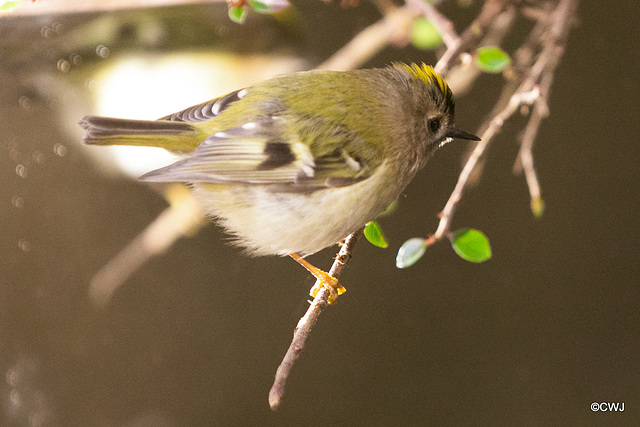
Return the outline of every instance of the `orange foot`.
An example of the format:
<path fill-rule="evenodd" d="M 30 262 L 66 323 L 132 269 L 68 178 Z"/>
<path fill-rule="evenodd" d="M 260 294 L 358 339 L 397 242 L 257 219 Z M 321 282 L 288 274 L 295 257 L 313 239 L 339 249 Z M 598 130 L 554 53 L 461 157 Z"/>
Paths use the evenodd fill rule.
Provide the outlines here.
<path fill-rule="evenodd" d="M 339 283 L 337 279 L 326 272 L 314 266 L 304 259 L 295 253 L 290 254 L 290 256 L 305 268 L 319 281 L 314 285 L 310 291 L 310 295 L 315 298 L 320 290 L 324 288 L 328 290 L 330 294 L 327 302 L 332 305 L 336 303 L 338 296 L 346 292 L 346 289 Z"/>

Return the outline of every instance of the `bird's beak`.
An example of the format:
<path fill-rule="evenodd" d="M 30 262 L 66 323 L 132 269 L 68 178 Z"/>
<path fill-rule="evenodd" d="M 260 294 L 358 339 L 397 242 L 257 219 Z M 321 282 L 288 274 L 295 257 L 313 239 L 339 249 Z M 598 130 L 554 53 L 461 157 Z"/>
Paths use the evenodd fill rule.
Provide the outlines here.
<path fill-rule="evenodd" d="M 470 140 L 478 141 L 482 140 L 478 137 L 472 134 L 456 128 L 454 128 L 447 132 L 445 136 L 451 138 L 465 139 Z"/>

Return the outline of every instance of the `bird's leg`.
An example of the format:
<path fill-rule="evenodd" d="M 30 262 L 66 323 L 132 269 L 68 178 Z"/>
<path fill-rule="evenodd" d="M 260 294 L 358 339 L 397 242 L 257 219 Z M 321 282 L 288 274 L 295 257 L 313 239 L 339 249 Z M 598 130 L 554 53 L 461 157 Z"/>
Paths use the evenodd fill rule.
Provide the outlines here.
<path fill-rule="evenodd" d="M 346 292 L 346 289 L 339 283 L 337 279 L 326 272 L 314 266 L 296 253 L 291 253 L 290 256 L 312 274 L 318 281 L 310 291 L 311 296 L 315 297 L 322 288 L 328 289 L 330 293 L 328 300 L 328 304 L 335 304 L 338 296 Z"/>

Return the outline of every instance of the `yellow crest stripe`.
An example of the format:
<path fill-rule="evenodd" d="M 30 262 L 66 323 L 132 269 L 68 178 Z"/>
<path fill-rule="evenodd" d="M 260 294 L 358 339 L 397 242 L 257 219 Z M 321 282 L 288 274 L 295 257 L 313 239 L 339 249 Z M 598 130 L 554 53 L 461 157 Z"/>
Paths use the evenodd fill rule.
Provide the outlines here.
<path fill-rule="evenodd" d="M 408 72 L 414 77 L 419 79 L 423 81 L 428 85 L 433 84 L 437 84 L 443 94 L 451 91 L 444 80 L 432 67 L 427 65 L 423 63 L 420 65 L 413 63 L 409 65 L 402 63 L 397 64 Z"/>

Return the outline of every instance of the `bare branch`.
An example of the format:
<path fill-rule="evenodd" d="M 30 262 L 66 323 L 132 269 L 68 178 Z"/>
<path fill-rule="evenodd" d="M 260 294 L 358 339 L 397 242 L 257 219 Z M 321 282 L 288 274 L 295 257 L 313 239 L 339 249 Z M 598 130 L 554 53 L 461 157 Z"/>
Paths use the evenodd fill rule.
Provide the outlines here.
<path fill-rule="evenodd" d="M 449 230 L 451 220 L 473 170 L 481 157 L 495 136 L 501 129 L 505 121 L 509 119 L 522 105 L 529 105 L 535 102 L 539 96 L 539 92 L 537 88 L 528 92 L 517 92 L 512 96 L 510 101 L 504 109 L 496 116 L 491 121 L 488 127 L 482 135 L 481 140 L 477 144 L 459 176 L 458 181 L 445 207 L 442 211 L 440 221 L 437 229 L 434 235 L 435 240 L 439 240 L 443 238 Z"/>
<path fill-rule="evenodd" d="M 303 349 L 306 341 L 311 331 L 325 307 L 327 306 L 330 293 L 326 288 L 322 288 L 311 303 L 306 313 L 300 320 L 295 328 L 292 341 L 281 363 L 276 372 L 274 383 L 269 393 L 269 404 L 272 410 L 278 409 L 284 394 L 286 382 L 292 368 L 300 353 Z M 362 228 L 347 237 L 338 254 L 329 272 L 331 276 L 338 278 L 349 260 L 356 243 L 362 233 Z"/>
<path fill-rule="evenodd" d="M 486 2 L 479 15 L 461 35 L 458 39 L 458 43 L 450 47 L 449 46 L 434 68 L 439 73 L 445 75 L 457 60 L 461 53 L 471 45 L 475 41 L 481 38 L 496 16 L 501 13 L 510 2 L 509 0 L 491 0 Z"/>
<path fill-rule="evenodd" d="M 516 91 L 511 97 L 508 105 L 492 119 L 471 154 L 460 175 L 454 190 L 441 214 L 440 221 L 434 237 L 436 241 L 442 239 L 449 230 L 450 225 L 454 212 L 472 173 L 481 157 L 495 136 L 501 129 L 505 121 L 515 113 L 521 105 L 535 105 L 535 109 L 541 108 L 539 114 L 546 110 L 546 97 L 553 75 L 563 52 L 569 27 L 577 4 L 577 0 L 561 0 L 551 15 L 551 25 L 542 51 Z M 542 83 L 545 95 L 541 97 L 541 87 Z M 540 194 L 539 188 L 533 192 Z M 532 157 L 529 166 L 533 167 Z M 543 78 L 543 71 L 548 77 Z M 536 178 L 534 186 L 538 183 Z"/>
<path fill-rule="evenodd" d="M 535 169 L 532 151 L 533 143 L 536 137 L 543 118 L 543 116 L 540 112 L 541 109 L 537 107 L 538 103 L 534 108 L 522 136 L 520 150 L 516 164 L 513 169 L 517 169 L 517 165 L 521 165 L 520 171 L 524 170 L 526 180 L 529 190 L 531 202 L 531 208 L 534 213 L 541 213 L 542 205 L 541 189 Z M 518 169 L 513 171 L 518 174 Z"/>
<path fill-rule="evenodd" d="M 461 58 L 461 62 L 460 66 L 450 68 L 446 75 L 446 81 L 456 95 L 456 98 L 468 92 L 479 76 L 483 74 L 481 70 L 471 64 L 473 58 L 467 54 L 463 54 Z M 507 7 L 493 19 L 484 36 L 478 43 L 479 46 L 501 45 L 504 39 L 512 27 L 517 15 L 516 9 L 512 7 Z"/>

